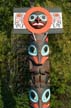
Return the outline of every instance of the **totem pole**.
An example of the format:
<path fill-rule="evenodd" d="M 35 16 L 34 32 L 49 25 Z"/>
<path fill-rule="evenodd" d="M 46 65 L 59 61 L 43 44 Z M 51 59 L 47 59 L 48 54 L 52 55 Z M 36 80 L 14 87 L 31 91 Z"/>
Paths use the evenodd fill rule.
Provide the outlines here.
<path fill-rule="evenodd" d="M 23 34 L 27 34 L 29 35 L 29 39 L 28 54 L 29 69 L 31 77 L 30 81 L 29 82 L 30 87 L 29 89 L 29 93 L 30 107 L 33 108 L 50 108 L 50 70 L 49 57 L 49 53 L 48 36 L 46 35 L 51 34 L 58 33 L 62 33 L 62 27 L 63 29 L 62 22 L 62 16 L 61 9 L 57 8 L 52 9 L 48 9 L 48 10 L 42 7 L 34 7 L 34 6 L 30 8 L 14 8 L 14 33 L 19 34 L 17 33 Z M 32 2 L 32 4 L 34 3 L 33 0 L 30 0 L 30 5 Z"/>

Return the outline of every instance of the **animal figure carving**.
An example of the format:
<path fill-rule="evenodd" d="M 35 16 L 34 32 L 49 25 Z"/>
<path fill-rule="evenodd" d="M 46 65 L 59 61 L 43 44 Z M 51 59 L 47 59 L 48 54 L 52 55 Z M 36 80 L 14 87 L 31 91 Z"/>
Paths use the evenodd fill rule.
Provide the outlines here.
<path fill-rule="evenodd" d="M 29 68 L 31 76 L 31 78 L 29 82 L 30 84 L 30 89 L 29 94 L 30 104 L 32 108 L 50 108 L 50 71 L 49 56 L 48 58 L 49 54 L 49 50 L 48 39 L 47 34 L 39 34 L 41 35 L 35 34 L 31 34 L 30 36 L 30 40 L 28 49 L 29 59 L 28 57 L 29 63 Z"/>
<path fill-rule="evenodd" d="M 26 8 L 16 9 L 15 7 L 14 12 L 14 20 L 17 20 L 15 21 L 14 22 L 14 32 L 17 33 L 24 34 L 28 34 L 29 38 L 28 53 L 28 61 L 30 74 L 28 75 L 27 73 L 27 77 L 28 76 L 30 75 L 30 79 L 28 78 L 25 79 L 29 79 L 29 84 L 30 88 L 29 89 L 29 93 L 30 107 L 33 108 L 50 108 L 50 71 L 49 54 L 49 49 L 48 40 L 47 31 L 49 35 L 50 34 L 62 33 L 63 29 L 62 31 L 63 26 L 62 21 L 62 14 L 61 9 L 57 8 L 51 8 L 53 9 L 48 8 L 48 10 L 44 8 L 39 6 L 35 7 L 34 4 L 37 2 L 34 0 L 29 0 L 29 4 L 31 8 L 32 6 L 31 10 L 30 8 Z M 42 0 L 42 6 L 44 1 Z M 23 18 L 22 16 L 23 14 Z M 21 50 L 20 51 L 21 53 Z"/>

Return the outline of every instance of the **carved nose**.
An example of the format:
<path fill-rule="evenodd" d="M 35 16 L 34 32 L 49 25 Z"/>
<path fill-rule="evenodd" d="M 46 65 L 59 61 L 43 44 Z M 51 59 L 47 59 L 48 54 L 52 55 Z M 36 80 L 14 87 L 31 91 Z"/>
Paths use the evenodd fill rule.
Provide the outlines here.
<path fill-rule="evenodd" d="M 41 20 L 38 16 L 35 20 L 38 24 Z"/>
<path fill-rule="evenodd" d="M 37 56 L 33 56 L 33 60 L 36 64 L 41 65 L 41 58 L 42 58 L 40 54 Z"/>
<path fill-rule="evenodd" d="M 35 56 L 34 55 L 33 60 L 36 64 L 43 65 L 48 58 L 47 56 L 45 57 L 37 56 L 39 57 Z"/>
<path fill-rule="evenodd" d="M 40 54 L 38 56 L 38 63 L 41 64 L 41 58 L 42 58 Z"/>
<path fill-rule="evenodd" d="M 42 108 L 42 103 L 39 99 L 39 108 Z"/>

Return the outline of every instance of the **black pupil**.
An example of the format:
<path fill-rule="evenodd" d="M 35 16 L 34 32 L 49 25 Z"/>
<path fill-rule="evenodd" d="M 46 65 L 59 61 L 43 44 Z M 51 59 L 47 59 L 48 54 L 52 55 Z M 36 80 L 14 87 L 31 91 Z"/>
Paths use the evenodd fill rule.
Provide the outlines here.
<path fill-rule="evenodd" d="M 31 19 L 34 19 L 34 16 L 31 16 Z"/>
<path fill-rule="evenodd" d="M 47 52 L 47 47 L 46 48 L 45 46 L 44 51 Z"/>
<path fill-rule="evenodd" d="M 34 48 L 32 47 L 31 46 L 30 50 L 33 54 L 34 51 Z"/>
<path fill-rule="evenodd" d="M 31 94 L 32 99 L 36 98 L 35 97 L 35 95 L 32 91 Z"/>
<path fill-rule="evenodd" d="M 45 16 L 42 16 L 43 19 L 45 19 Z"/>
<path fill-rule="evenodd" d="M 47 91 L 46 96 L 47 99 L 49 95 L 49 94 Z"/>

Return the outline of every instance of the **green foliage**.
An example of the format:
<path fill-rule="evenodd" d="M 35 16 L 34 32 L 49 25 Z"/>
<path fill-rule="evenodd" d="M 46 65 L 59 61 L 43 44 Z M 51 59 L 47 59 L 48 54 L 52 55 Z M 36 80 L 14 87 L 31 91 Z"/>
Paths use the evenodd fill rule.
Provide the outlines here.
<path fill-rule="evenodd" d="M 19 95 L 15 97 L 16 99 L 17 104 L 16 102 L 16 108 L 29 108 L 29 101 L 27 97 L 28 96 L 25 92 L 23 95 Z"/>
<path fill-rule="evenodd" d="M 26 48 L 27 48 L 28 42 L 28 37 L 23 35 L 22 36 L 20 35 L 14 36 L 15 42 L 14 44 L 12 44 L 13 40 L 13 36 L 11 35 L 13 19 L 13 7 L 19 7 L 30 6 L 29 1 L 30 0 L 22 0 L 24 1 L 18 0 L 0 0 L 0 108 L 29 108 L 28 91 L 30 91 L 26 88 L 30 88 L 28 86 L 29 75 L 28 68 L 28 64 L 25 59 L 24 66 L 23 64 L 24 69 L 24 73 L 20 70 L 22 69 L 23 71 L 23 68 L 22 68 L 17 67 L 17 55 L 15 50 L 12 49 L 17 47 L 15 46 L 19 44 L 18 43 L 16 44 L 16 40 L 22 39 L 25 41 L 20 44 L 24 43 Z M 71 108 L 71 22 L 71 3 L 67 0 L 62 0 L 58 1 L 54 0 L 45 0 L 41 2 L 41 0 L 35 0 L 35 4 L 47 7 L 59 7 L 62 9 L 63 17 L 63 24 L 64 32 L 63 34 L 49 35 L 50 56 L 51 66 L 51 104 L 51 108 Z M 20 77 L 20 75 L 22 75 L 24 76 L 22 82 L 20 78 L 20 80 L 18 84 L 17 82 Z M 28 54 L 24 51 L 22 55 L 22 53 L 18 53 L 22 56 L 23 54 L 26 59 L 26 54 Z M 22 67 L 22 65 L 21 61 L 18 61 L 18 65 L 21 67 Z M 17 90 L 17 85 L 20 85 L 19 88 L 23 88 Z M 22 84 L 23 81 L 23 87 L 21 86 Z M 20 91 L 20 92 L 17 91 L 21 90 Z M 18 51 L 20 51 L 19 49 Z M 19 64 L 20 62 L 20 66 Z M 14 67 L 15 65 L 15 69 Z M 18 68 L 18 70 L 16 69 Z M 13 88 L 14 86 L 14 90 Z"/>
<path fill-rule="evenodd" d="M 3 108 L 3 103 L 1 93 L 1 80 L 0 82 L 0 108 Z"/>

